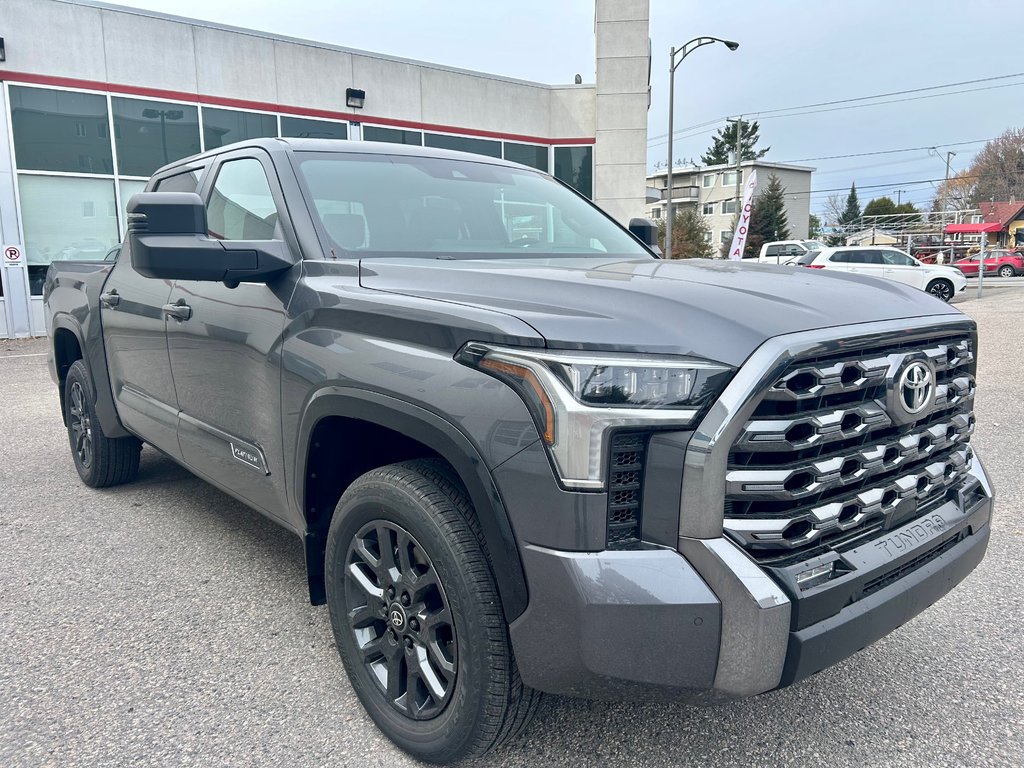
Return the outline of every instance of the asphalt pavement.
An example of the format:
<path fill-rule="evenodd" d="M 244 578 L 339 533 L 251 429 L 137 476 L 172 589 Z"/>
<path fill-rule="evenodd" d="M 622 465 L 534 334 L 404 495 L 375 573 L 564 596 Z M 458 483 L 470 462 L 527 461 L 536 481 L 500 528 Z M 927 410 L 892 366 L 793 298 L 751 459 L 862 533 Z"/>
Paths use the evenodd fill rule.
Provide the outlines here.
<path fill-rule="evenodd" d="M 389 744 L 363 713 L 336 656 L 326 610 L 308 605 L 300 540 L 146 448 L 138 481 L 116 489 L 95 492 L 80 484 L 72 464 L 53 386 L 45 369 L 44 340 L 0 341 L 0 694 L 0 767 L 33 766 L 407 766 L 417 764 Z M 1019 470 L 1024 428 L 1020 380 L 1024 358 L 1024 290 L 986 290 L 986 298 L 957 297 L 957 305 L 981 324 L 976 446 L 995 482 L 997 504 L 989 555 L 967 581 L 916 619 L 851 659 L 786 690 L 712 709 L 660 703 L 609 703 L 547 697 L 532 728 L 517 743 L 476 763 L 480 766 L 907 766 L 1024 766 L 1024 557 L 1024 487 Z"/>

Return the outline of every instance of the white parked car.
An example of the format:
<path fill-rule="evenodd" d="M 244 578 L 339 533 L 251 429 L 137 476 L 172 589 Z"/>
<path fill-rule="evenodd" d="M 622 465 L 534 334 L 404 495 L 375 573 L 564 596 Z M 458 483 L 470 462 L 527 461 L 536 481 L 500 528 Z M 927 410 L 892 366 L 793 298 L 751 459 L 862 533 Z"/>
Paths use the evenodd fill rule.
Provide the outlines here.
<path fill-rule="evenodd" d="M 893 280 L 924 290 L 945 301 L 949 301 L 953 296 L 966 288 L 967 280 L 960 270 L 952 267 L 925 264 L 894 247 L 844 247 L 824 248 L 816 252 L 810 252 L 798 258 L 794 264 L 805 267 L 835 270 Z"/>
<path fill-rule="evenodd" d="M 784 264 L 811 251 L 819 250 L 826 247 L 823 243 L 813 240 L 788 240 L 768 242 L 763 244 L 756 259 L 761 263 Z"/>

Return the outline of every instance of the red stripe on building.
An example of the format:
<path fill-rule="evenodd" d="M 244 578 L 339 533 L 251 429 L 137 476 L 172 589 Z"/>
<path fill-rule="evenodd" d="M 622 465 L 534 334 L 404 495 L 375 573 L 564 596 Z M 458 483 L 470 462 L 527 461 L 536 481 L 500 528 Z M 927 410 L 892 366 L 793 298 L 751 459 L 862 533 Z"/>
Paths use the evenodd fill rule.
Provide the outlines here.
<path fill-rule="evenodd" d="M 0 81 L 4 81 L 101 91 L 109 93 L 198 103 L 213 106 L 221 106 L 253 110 L 275 112 L 303 117 L 316 117 L 382 125 L 399 128 L 459 134 L 469 136 L 552 145 L 590 145 L 595 143 L 595 137 L 549 138 L 381 117 L 360 113 L 350 113 L 248 100 L 204 95 L 188 92 L 110 83 L 74 78 L 0 70 Z"/>

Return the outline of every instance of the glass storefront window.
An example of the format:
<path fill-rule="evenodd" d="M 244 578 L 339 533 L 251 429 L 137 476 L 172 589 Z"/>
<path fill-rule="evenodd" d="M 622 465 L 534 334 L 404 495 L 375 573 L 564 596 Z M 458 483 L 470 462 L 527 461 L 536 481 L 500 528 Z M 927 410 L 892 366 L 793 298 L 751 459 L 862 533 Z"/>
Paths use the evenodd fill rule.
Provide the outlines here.
<path fill-rule="evenodd" d="M 198 109 L 192 106 L 162 102 L 114 97 L 112 101 L 119 170 L 119 174 L 135 176 L 149 176 L 157 169 L 171 162 L 200 152 Z"/>
<path fill-rule="evenodd" d="M 554 176 L 569 185 L 588 198 L 593 198 L 592 161 L 593 148 L 589 146 L 581 146 L 579 147 L 555 147 L 554 154 L 555 167 Z"/>
<path fill-rule="evenodd" d="M 422 133 L 417 131 L 410 131 L 374 126 L 368 126 L 364 125 L 362 128 L 362 136 L 365 141 L 387 142 L 411 145 L 422 145 Z"/>
<path fill-rule="evenodd" d="M 277 118 L 273 115 L 269 114 L 210 108 L 203 106 L 203 133 L 206 151 L 239 141 L 256 138 L 277 136 Z"/>
<path fill-rule="evenodd" d="M 61 177 L 21 174 L 18 179 L 27 264 L 32 295 L 41 295 L 47 267 L 51 262 L 63 260 L 102 260 L 108 251 L 119 242 L 113 180 Z"/>
<path fill-rule="evenodd" d="M 515 143 L 504 142 L 504 159 L 532 167 L 547 173 L 549 167 L 548 160 L 548 147 Z"/>
<path fill-rule="evenodd" d="M 282 137 L 341 139 L 348 139 L 347 124 L 321 120 L 281 116 L 281 133 Z"/>
<path fill-rule="evenodd" d="M 9 89 L 16 164 L 19 169 L 105 174 L 113 174 L 113 167 L 106 98 L 100 95 L 11 85 Z"/>
<path fill-rule="evenodd" d="M 121 222 L 123 226 L 127 219 L 126 212 L 128 204 L 132 196 L 145 190 L 146 182 L 133 180 L 121 180 L 119 183 L 119 188 L 121 199 Z"/>
<path fill-rule="evenodd" d="M 430 147 L 467 152 L 497 158 L 501 158 L 501 146 L 500 142 L 474 138 L 425 133 L 425 145 Z"/>

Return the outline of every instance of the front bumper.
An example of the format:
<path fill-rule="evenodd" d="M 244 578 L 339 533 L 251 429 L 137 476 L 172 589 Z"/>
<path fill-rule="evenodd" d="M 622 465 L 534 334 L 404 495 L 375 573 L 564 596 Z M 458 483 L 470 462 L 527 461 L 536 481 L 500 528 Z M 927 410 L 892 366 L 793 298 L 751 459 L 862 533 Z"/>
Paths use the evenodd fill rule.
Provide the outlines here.
<path fill-rule="evenodd" d="M 753 695 L 794 683 L 853 654 L 913 618 L 964 579 L 983 558 L 989 538 L 994 493 L 979 461 L 974 461 L 975 493 L 956 502 L 951 501 L 842 555 L 849 572 L 803 592 L 786 574 L 760 567 L 727 538 L 690 539 L 681 547 L 683 554 L 663 548 L 587 553 L 526 546 L 523 557 L 530 593 L 529 608 L 511 625 L 511 637 L 524 684 L 549 692 L 595 698 L 619 698 L 662 693 L 703 704 Z"/>

